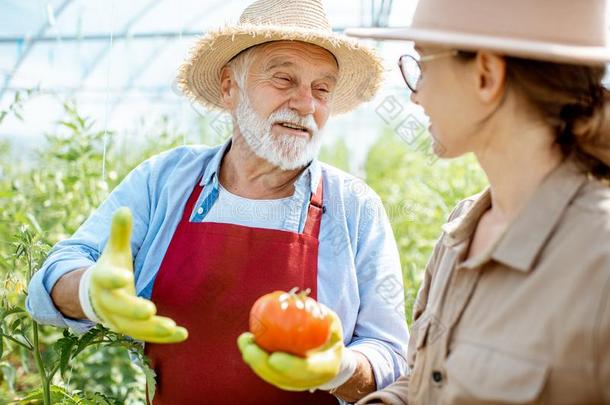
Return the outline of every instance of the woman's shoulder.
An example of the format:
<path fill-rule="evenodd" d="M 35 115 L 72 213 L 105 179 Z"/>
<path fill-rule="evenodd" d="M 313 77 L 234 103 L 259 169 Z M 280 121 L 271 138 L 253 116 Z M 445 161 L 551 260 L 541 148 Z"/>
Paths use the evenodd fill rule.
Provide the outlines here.
<path fill-rule="evenodd" d="M 610 240 L 610 186 L 597 180 L 589 180 L 581 189 L 576 197 L 573 201 L 567 215 L 575 218 L 583 229 L 587 228 L 592 235 L 606 240 Z M 609 252 L 610 250 L 610 244 L 607 244 Z"/>
<path fill-rule="evenodd" d="M 610 218 L 610 186 L 598 180 L 589 180 L 582 188 L 573 202 L 575 209 L 583 212 L 587 212 L 599 218 L 602 217 L 608 219 Z"/>
<path fill-rule="evenodd" d="M 478 193 L 470 196 L 458 202 L 451 212 L 448 217 L 447 222 L 450 222 L 455 219 L 465 215 L 472 207 L 476 202 L 485 196 L 488 192 L 488 190 L 485 190 Z"/>
<path fill-rule="evenodd" d="M 582 187 L 564 214 L 557 231 L 558 237 L 580 245 L 579 256 L 595 262 L 602 260 L 610 262 L 610 218 L 610 186 L 596 180 L 589 180 Z M 610 267 L 606 269 L 610 276 Z"/>

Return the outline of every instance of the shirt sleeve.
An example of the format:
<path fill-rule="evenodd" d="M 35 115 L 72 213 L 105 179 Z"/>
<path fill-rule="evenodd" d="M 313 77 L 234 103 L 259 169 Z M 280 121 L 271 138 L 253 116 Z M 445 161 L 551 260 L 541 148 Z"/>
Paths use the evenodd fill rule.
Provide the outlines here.
<path fill-rule="evenodd" d="M 445 235 L 443 232 L 435 244 L 431 257 L 430 257 L 424 271 L 424 277 L 419 289 L 413 308 L 413 324 L 411 330 L 411 337 L 409 344 L 407 356 L 408 364 L 411 369 L 414 366 L 417 348 L 416 347 L 417 337 L 419 333 L 420 326 L 425 319 L 420 318 L 428 304 L 429 293 L 434 275 L 438 266 L 439 260 L 443 253 L 444 242 L 442 241 Z M 463 200 L 455 207 L 448 217 L 447 223 L 459 217 L 470 204 L 471 200 Z"/>
<path fill-rule="evenodd" d="M 125 206 L 131 209 L 133 220 L 131 243 L 132 255 L 136 254 L 147 232 L 151 201 L 149 189 L 150 161 L 146 161 L 129 173 L 100 206 L 79 228 L 73 236 L 56 244 L 53 248 L 40 270 L 34 274 L 28 288 L 28 295 L 26 301 L 26 308 L 34 320 L 42 324 L 47 324 L 63 328 L 69 327 L 78 333 L 83 333 L 92 327 L 93 323 L 87 320 L 76 320 L 64 317 L 55 306 L 50 295 L 51 291 L 58 279 L 67 273 L 83 267 L 89 267 L 97 261 L 108 238 L 112 214 L 120 207 Z"/>
<path fill-rule="evenodd" d="M 388 298 L 393 297 L 394 304 L 404 308 L 404 298 L 401 272 L 392 270 L 393 266 L 397 266 L 400 270 L 400 262 L 390 226 L 384 211 L 381 209 L 383 221 L 383 233 L 390 235 L 391 240 L 379 236 L 380 230 L 365 232 L 365 241 L 384 240 L 381 244 L 371 244 L 373 248 L 368 253 L 372 259 L 378 259 L 376 264 L 379 272 L 368 271 L 368 277 L 364 277 L 365 286 L 363 290 L 369 290 L 369 294 L 376 296 L 370 300 L 376 305 L 387 306 Z M 363 398 L 358 404 L 405 404 L 408 391 L 410 377 L 405 366 L 400 369 L 400 374 L 391 379 L 386 377 L 389 373 L 383 374 L 383 367 L 373 366 L 377 383 L 378 391 Z M 418 320 L 426 308 L 430 286 L 438 260 L 442 251 L 444 233 L 443 233 L 435 245 L 433 253 L 428 262 L 425 270 L 423 283 L 420 287 L 413 310 L 414 322 L 411 339 L 407 338 L 402 342 L 409 341 L 408 359 L 411 366 L 414 361 L 416 352 L 414 342 L 416 341 Z M 384 322 L 394 322 L 396 328 L 399 328 L 399 324 L 406 325 L 405 316 L 396 307 L 391 321 L 384 320 Z M 468 201 L 461 201 L 449 216 L 449 221 L 454 219 L 460 215 L 467 205 Z M 378 310 L 372 307 L 369 314 L 365 309 L 364 313 L 372 317 L 379 316 L 388 309 Z M 364 354 L 380 360 L 379 351 L 375 353 L 372 349 Z M 396 289 L 400 291 L 400 295 L 390 295 L 390 285 L 396 285 Z M 395 382 L 389 386 L 399 375 L 403 376 Z M 403 356 L 401 364 L 407 364 Z M 378 249 L 382 244 L 386 248 Z M 402 357 L 405 351 L 400 351 Z M 359 248 L 358 255 L 362 253 Z"/>
<path fill-rule="evenodd" d="M 595 337 L 596 347 L 594 362 L 598 363 L 597 371 L 599 370 L 597 381 L 601 390 L 602 402 L 610 404 L 610 312 L 610 276 L 604 287 L 598 308 L 597 323 L 597 332 Z M 600 270 L 610 274 L 610 255 L 603 260 Z"/>
<path fill-rule="evenodd" d="M 421 316 L 425 310 L 428 302 L 428 297 L 432 279 L 433 270 L 436 266 L 441 248 L 442 244 L 442 236 L 436 243 L 432 255 L 429 259 L 424 271 L 424 277 L 417 294 L 413 307 L 413 323 L 411 329 L 411 336 L 409 342 L 407 353 L 407 359 L 409 368 L 414 367 L 416 352 L 417 351 L 416 344 L 422 319 Z"/>
<path fill-rule="evenodd" d="M 383 390 L 374 392 L 366 396 L 356 403 L 356 405 L 376 405 L 380 404 L 389 405 L 407 405 L 407 398 L 410 376 L 406 375 L 387 387 Z"/>
<path fill-rule="evenodd" d="M 359 228 L 355 260 L 360 300 L 360 305 L 353 338 L 348 347 L 365 355 L 371 364 L 378 389 L 388 386 L 406 372 L 406 343 L 409 337 L 404 310 L 404 288 L 398 252 L 392 230 L 381 201 L 376 198 L 367 201 L 361 214 L 361 224 Z"/>

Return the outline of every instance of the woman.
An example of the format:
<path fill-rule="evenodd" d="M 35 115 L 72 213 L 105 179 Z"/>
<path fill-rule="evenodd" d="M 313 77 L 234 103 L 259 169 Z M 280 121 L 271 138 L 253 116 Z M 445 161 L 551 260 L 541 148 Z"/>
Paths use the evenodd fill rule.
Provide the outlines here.
<path fill-rule="evenodd" d="M 429 262 L 417 300 L 408 357 L 410 373 L 391 386 L 366 397 L 357 404 L 486 404 L 493 403 L 532 404 L 587 404 L 610 403 L 610 178 L 610 102 L 602 83 L 606 63 L 610 61 L 610 49 L 606 44 L 605 0 L 570 1 L 566 0 L 420 0 L 410 29 L 350 30 L 352 36 L 414 40 L 419 57 L 404 55 L 399 61 L 414 101 L 423 108 L 430 119 L 436 154 L 450 159 L 472 151 L 491 183 L 487 190 L 460 203 L 453 211 Z"/>

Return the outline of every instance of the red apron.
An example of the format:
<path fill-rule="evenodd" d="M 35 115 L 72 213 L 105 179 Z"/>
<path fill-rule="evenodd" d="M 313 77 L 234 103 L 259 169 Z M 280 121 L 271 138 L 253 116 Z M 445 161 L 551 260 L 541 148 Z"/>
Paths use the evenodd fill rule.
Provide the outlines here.
<path fill-rule="evenodd" d="M 311 289 L 311 296 L 316 298 L 317 282 L 318 238 L 322 212 L 322 181 L 310 203 L 304 234 L 283 231 L 216 223 L 192 223 L 188 220 L 202 188 L 197 183 L 187 203 L 181 220 L 174 234 L 154 282 L 152 298 L 160 315 L 170 317 L 189 330 L 189 337 L 185 342 L 177 344 L 147 344 L 145 350 L 157 375 L 157 386 L 153 403 L 158 405 L 191 404 L 338 404 L 336 398 L 325 392 L 289 392 L 278 389 L 258 378 L 243 361 L 236 342 L 238 336 L 249 329 L 248 321 L 250 308 L 260 295 L 277 290 L 289 290 L 294 287 Z"/>

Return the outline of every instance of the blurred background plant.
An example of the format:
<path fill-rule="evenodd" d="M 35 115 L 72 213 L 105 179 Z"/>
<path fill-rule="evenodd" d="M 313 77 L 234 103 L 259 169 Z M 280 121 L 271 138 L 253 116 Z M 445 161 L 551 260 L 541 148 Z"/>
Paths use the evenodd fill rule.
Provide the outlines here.
<path fill-rule="evenodd" d="M 92 119 L 80 115 L 75 104 L 67 100 L 63 103 L 64 117 L 55 131 L 48 134 L 32 155 L 15 156 L 10 141 L 0 142 L 0 359 L 0 403 L 62 403 L 127 404 L 144 402 L 146 381 L 151 381 L 152 374 L 139 366 L 145 363 L 138 345 L 99 326 L 81 337 L 54 327 L 36 325 L 24 310 L 26 288 L 32 273 L 39 268 L 51 247 L 60 240 L 69 237 L 131 169 L 150 156 L 183 143 L 188 137 L 172 128 L 170 118 L 164 117 L 154 124 L 155 132 L 136 140 L 101 129 Z M 411 310 L 423 270 L 446 217 L 459 200 L 482 190 L 486 182 L 471 156 L 451 161 L 431 161 L 428 153 L 419 146 L 410 145 L 380 125 L 381 134 L 366 155 L 364 166 L 356 171 L 380 195 L 390 218 L 399 247 L 405 285 L 407 321 L 411 322 Z M 320 159 L 350 172 L 350 150 L 345 138 L 323 147 Z M 203 121 L 195 143 L 218 144 L 223 138 L 210 129 L 209 122 Z M 28 93 L 17 96 L 9 108 L 0 112 L 0 120 L 11 114 L 18 117 L 21 106 L 32 95 Z"/>

